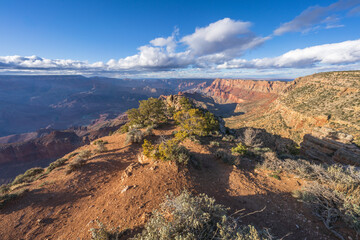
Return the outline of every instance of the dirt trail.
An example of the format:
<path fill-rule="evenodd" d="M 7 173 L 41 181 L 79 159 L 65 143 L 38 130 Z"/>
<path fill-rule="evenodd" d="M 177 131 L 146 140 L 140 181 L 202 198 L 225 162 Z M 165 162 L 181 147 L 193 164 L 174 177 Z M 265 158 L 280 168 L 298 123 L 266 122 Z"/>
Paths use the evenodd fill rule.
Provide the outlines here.
<path fill-rule="evenodd" d="M 258 227 L 269 227 L 277 237 L 281 237 L 290 232 L 293 234 L 284 239 L 333 239 L 318 220 L 314 219 L 308 210 L 289 194 L 294 190 L 299 189 L 304 182 L 291 176 L 283 176 L 278 180 L 268 176 L 268 172 L 249 169 L 238 169 L 225 164 L 214 158 L 210 149 L 206 146 L 188 141 L 184 143 L 201 162 L 202 170 L 179 168 L 174 164 L 162 162 L 158 163 L 138 164 L 137 155 L 140 149 L 141 144 L 125 145 L 125 135 L 116 134 L 101 139 L 109 142 L 107 152 L 95 155 L 80 170 L 66 175 L 66 166 L 56 169 L 47 176 L 34 182 L 29 185 L 30 191 L 20 198 L 7 205 L 4 209 L 0 210 L 0 240 L 27 239 L 90 239 L 89 228 L 97 226 L 94 220 L 98 220 L 110 227 L 118 227 L 122 230 L 131 229 L 129 235 L 140 230 L 151 214 L 152 210 L 157 208 L 164 199 L 166 194 L 170 192 L 177 194 L 184 189 L 188 189 L 198 192 L 203 192 L 216 198 L 218 202 L 230 207 L 233 212 L 242 209 L 247 213 L 261 209 L 266 206 L 264 211 L 241 219 L 246 224 L 253 224 Z M 169 136 L 175 128 L 171 126 L 155 131 L 154 139 L 161 135 Z M 95 149 L 95 145 L 88 145 L 76 150 Z"/>

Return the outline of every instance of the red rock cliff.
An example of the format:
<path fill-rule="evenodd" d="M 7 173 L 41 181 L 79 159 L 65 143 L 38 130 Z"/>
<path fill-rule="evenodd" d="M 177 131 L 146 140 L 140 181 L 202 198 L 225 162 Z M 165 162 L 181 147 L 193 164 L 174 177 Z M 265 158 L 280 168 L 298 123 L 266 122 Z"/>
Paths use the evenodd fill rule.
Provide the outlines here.
<path fill-rule="evenodd" d="M 215 79 L 209 87 L 207 87 L 201 91 L 205 94 L 214 98 L 217 102 L 222 103 L 241 103 L 247 100 L 254 100 L 263 98 L 272 97 L 279 95 L 290 84 L 286 82 L 276 81 L 253 80 L 229 79 Z"/>

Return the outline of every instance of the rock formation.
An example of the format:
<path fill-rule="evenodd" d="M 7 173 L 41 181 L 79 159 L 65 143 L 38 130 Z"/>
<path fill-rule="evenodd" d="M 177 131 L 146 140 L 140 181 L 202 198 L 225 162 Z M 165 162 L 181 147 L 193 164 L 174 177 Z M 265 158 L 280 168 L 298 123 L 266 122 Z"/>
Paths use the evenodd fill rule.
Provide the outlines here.
<path fill-rule="evenodd" d="M 353 165 L 360 166 L 360 148 L 353 144 L 353 136 L 351 135 L 335 131 L 331 129 L 323 127 L 324 128 L 315 128 L 313 132 L 305 135 L 300 149 L 301 153 L 311 159 L 328 163 L 332 163 L 337 162 L 345 164 L 349 164 Z"/>
<path fill-rule="evenodd" d="M 73 132 L 58 131 L 54 131 L 49 134 L 43 137 L 37 139 L 19 143 L 5 144 L 0 146 L 0 163 L 23 162 L 36 161 L 40 159 L 52 159 L 63 156 L 65 154 L 79 147 L 84 144 L 82 138 L 78 136 Z"/>
<path fill-rule="evenodd" d="M 244 114 L 225 119 L 229 127 L 236 128 L 248 126 L 265 129 L 269 132 L 275 134 L 279 134 L 285 137 L 290 138 L 300 143 L 304 135 L 312 131 L 313 127 L 328 127 L 346 133 L 351 134 L 356 138 L 360 138 L 360 71 L 345 71 L 341 72 L 330 72 L 320 73 L 298 78 L 291 82 L 286 83 L 286 86 L 275 88 L 261 87 L 263 83 L 253 88 L 263 92 L 268 92 L 270 97 L 266 98 L 248 101 L 238 101 L 237 111 L 243 112 Z M 225 82 L 217 86 L 226 86 Z M 234 81 L 234 85 L 236 80 L 226 80 L 229 82 Z"/>
<path fill-rule="evenodd" d="M 200 91 L 203 93 L 214 98 L 217 102 L 222 103 L 242 103 L 248 100 L 255 100 L 265 98 L 274 97 L 281 93 L 290 83 L 279 81 L 274 81 L 252 80 L 244 80 L 222 79 L 215 79 L 210 86 Z"/>

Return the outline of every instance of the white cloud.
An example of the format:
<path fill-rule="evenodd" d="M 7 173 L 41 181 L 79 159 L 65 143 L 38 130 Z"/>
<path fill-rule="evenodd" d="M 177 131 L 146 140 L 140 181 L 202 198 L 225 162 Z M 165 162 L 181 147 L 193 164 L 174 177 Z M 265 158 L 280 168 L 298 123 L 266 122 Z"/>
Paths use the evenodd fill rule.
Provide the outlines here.
<path fill-rule="evenodd" d="M 50 73 L 59 74 L 64 73 L 69 74 L 102 75 L 119 74 L 124 76 L 137 75 L 155 75 L 162 76 L 169 74 L 186 75 L 186 73 L 212 75 L 221 74 L 226 76 L 225 69 L 231 69 L 232 73 L 239 71 L 247 71 L 271 69 L 275 69 L 298 68 L 317 69 L 321 67 L 337 67 L 360 62 L 360 40 L 349 41 L 338 43 L 328 44 L 293 50 L 277 57 L 247 60 L 238 58 L 248 51 L 262 44 L 272 37 L 259 37 L 250 31 L 251 23 L 224 18 L 205 27 L 196 28 L 192 34 L 179 38 L 179 30 L 175 29 L 171 36 L 155 38 L 146 45 L 138 48 L 137 54 L 123 58 L 110 60 L 106 62 L 99 62 L 91 63 L 67 59 L 49 59 L 36 56 L 0 56 L 0 73 Z M 327 17 L 321 21 L 331 27 L 338 27 L 338 19 L 335 15 Z M 184 51 L 177 51 L 181 45 Z"/>
<path fill-rule="evenodd" d="M 337 43 L 314 46 L 302 49 L 298 49 L 290 51 L 280 56 L 273 58 L 266 58 L 249 60 L 239 59 L 234 59 L 219 65 L 218 68 L 292 68 L 300 68 L 311 67 L 316 65 L 331 66 L 329 65 L 346 64 L 360 62 L 360 39 L 356 40 Z"/>
<path fill-rule="evenodd" d="M 195 32 L 182 38 L 181 42 L 187 45 L 190 52 L 196 56 L 206 56 L 216 54 L 221 54 L 225 57 L 229 57 L 240 56 L 247 50 L 255 47 L 261 44 L 264 40 L 255 36 L 249 29 L 251 25 L 251 22 L 235 21 L 229 18 L 225 18 L 202 28 L 196 28 Z"/>
<path fill-rule="evenodd" d="M 357 8 L 360 3 L 360 0 L 340 0 L 326 7 L 316 6 L 312 6 L 303 11 L 300 15 L 296 16 L 293 20 L 282 24 L 281 26 L 274 30 L 273 35 L 281 35 L 288 32 L 307 32 L 314 28 L 320 28 L 318 27 L 327 28 L 331 28 L 331 26 L 343 26 L 340 24 L 335 24 L 327 22 L 330 18 L 329 17 L 330 14 L 340 13 L 339 12 L 350 9 L 350 12 Z M 337 16 L 336 21 L 340 20 Z"/>
<path fill-rule="evenodd" d="M 16 55 L 12 56 L 0 56 L 0 68 L 21 69 L 59 69 L 79 69 L 96 67 L 102 65 L 99 63 L 89 64 L 86 62 L 71 60 L 56 59 L 54 60 L 43 58 L 36 56 L 30 56 L 24 57 Z"/>

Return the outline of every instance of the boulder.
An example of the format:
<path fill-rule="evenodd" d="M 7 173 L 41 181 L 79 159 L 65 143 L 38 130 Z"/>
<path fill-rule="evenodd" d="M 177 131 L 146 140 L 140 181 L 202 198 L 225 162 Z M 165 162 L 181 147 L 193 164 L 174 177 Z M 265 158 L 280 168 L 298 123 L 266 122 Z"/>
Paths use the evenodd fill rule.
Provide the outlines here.
<path fill-rule="evenodd" d="M 322 127 L 324 128 L 315 128 L 313 132 L 309 134 L 304 135 L 303 141 L 301 144 L 301 148 L 300 150 L 302 154 L 311 159 L 331 164 L 332 163 L 336 162 L 353 165 L 360 166 L 360 148 L 353 143 L 353 136 L 349 134 L 344 133 L 335 131 L 333 129 Z"/>

